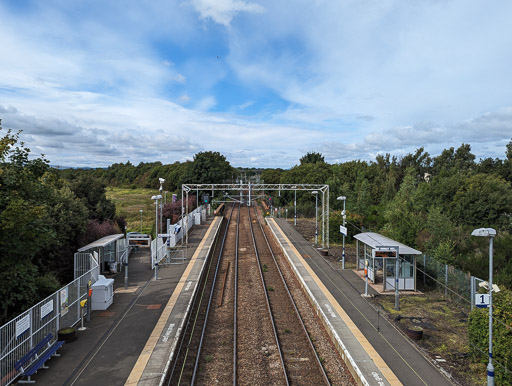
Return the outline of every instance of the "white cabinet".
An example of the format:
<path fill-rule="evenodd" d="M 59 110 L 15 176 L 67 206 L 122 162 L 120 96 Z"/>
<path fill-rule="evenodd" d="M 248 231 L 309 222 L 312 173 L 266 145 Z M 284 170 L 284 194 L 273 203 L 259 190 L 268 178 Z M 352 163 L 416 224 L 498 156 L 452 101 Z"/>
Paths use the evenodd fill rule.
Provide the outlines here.
<path fill-rule="evenodd" d="M 91 304 L 92 310 L 106 310 L 113 302 L 114 291 L 113 289 L 114 279 L 106 279 L 103 275 L 99 275 L 98 281 L 92 285 L 92 293 Z"/>

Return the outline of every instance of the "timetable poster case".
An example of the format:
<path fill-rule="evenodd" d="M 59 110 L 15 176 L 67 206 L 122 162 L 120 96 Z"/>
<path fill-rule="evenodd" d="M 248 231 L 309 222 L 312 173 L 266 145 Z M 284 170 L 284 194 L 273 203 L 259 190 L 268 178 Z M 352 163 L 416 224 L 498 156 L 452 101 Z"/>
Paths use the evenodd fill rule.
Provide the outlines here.
<path fill-rule="evenodd" d="M 68 288 L 66 287 L 60 291 L 60 310 L 61 316 L 62 316 L 66 315 L 69 309 L 68 306 Z"/>

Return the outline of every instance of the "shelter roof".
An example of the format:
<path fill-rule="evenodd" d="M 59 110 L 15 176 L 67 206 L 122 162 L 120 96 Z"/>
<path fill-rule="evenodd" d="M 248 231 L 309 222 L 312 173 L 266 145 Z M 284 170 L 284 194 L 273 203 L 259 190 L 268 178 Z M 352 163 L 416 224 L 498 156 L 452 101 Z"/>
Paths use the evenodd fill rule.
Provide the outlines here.
<path fill-rule="evenodd" d="M 399 246 L 399 255 L 418 255 L 422 254 L 422 252 L 398 242 L 380 234 L 372 232 L 366 232 L 355 235 L 354 238 L 373 248 L 376 248 L 384 246 Z"/>
<path fill-rule="evenodd" d="M 109 235 L 95 241 L 85 246 L 78 249 L 78 252 L 83 252 L 90 249 L 97 247 L 104 247 L 109 244 L 115 241 L 124 237 L 124 234 L 112 234 L 114 235 Z"/>

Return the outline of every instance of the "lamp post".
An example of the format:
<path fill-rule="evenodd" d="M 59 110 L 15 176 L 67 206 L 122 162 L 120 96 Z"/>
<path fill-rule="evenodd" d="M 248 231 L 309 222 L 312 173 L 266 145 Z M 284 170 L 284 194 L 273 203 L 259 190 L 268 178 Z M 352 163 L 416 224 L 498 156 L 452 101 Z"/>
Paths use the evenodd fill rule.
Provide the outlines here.
<path fill-rule="evenodd" d="M 492 363 L 492 353 L 493 349 L 492 342 L 492 326 L 493 318 L 492 314 L 493 310 L 492 306 L 493 276 L 493 239 L 496 235 L 496 230 L 492 228 L 480 228 L 475 230 L 470 234 L 473 236 L 485 237 L 489 237 L 489 283 L 488 281 L 489 289 L 489 356 L 489 360 L 487 368 L 487 386 L 494 386 L 494 367 Z"/>
<path fill-rule="evenodd" d="M 162 199 L 163 189 L 163 184 L 165 181 L 165 179 L 163 178 L 159 178 L 160 187 L 159 188 L 159 192 L 160 192 L 159 197 L 160 201 Z M 160 202 L 160 232 L 163 233 L 162 217 L 163 211 L 163 204 L 164 203 Z M 157 216 L 158 218 L 158 215 Z M 157 227 L 158 229 L 158 226 Z M 157 234 L 158 236 L 158 233 Z"/>
<path fill-rule="evenodd" d="M 142 234 L 143 220 L 143 211 L 141 208 L 140 212 L 141 222 L 141 229 L 140 227 L 141 231 L 140 231 Z"/>
<path fill-rule="evenodd" d="M 345 207 L 346 197 L 344 196 L 340 196 L 336 198 L 338 199 L 336 200 L 342 200 L 343 202 L 343 209 L 342 213 L 343 223 L 343 227 L 345 227 L 346 223 L 346 214 Z M 345 269 L 345 233 L 343 233 L 343 238 L 342 257 L 342 269 Z"/>
<path fill-rule="evenodd" d="M 159 206 L 160 210 L 160 232 L 163 233 L 164 233 L 163 228 L 163 204 L 161 201 Z"/>
<path fill-rule="evenodd" d="M 154 200 L 155 200 L 155 208 L 156 212 L 155 223 L 155 240 L 158 236 L 158 201 L 163 198 L 162 197 L 161 195 L 155 195 L 150 198 Z"/>
<path fill-rule="evenodd" d="M 294 224 L 296 227 L 297 223 L 297 209 L 296 205 L 297 193 L 297 186 L 292 186 L 292 187 L 294 190 L 295 195 L 294 202 Z"/>
<path fill-rule="evenodd" d="M 318 191 L 312 191 L 311 193 L 315 195 L 315 246 L 318 242 L 318 201 Z"/>

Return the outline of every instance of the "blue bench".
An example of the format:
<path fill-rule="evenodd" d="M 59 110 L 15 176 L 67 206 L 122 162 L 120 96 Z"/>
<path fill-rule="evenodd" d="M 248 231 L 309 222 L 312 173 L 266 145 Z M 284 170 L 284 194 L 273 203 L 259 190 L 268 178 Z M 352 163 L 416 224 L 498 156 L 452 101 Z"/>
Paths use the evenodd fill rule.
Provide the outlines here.
<path fill-rule="evenodd" d="M 45 364 L 46 361 L 53 356 L 61 356 L 55 353 L 64 343 L 63 341 L 56 341 L 52 344 L 53 335 L 50 333 L 44 338 L 25 355 L 20 360 L 15 363 L 15 369 L 22 376 L 26 376 L 28 379 L 19 381 L 19 383 L 35 383 L 31 378 L 40 368 L 48 368 Z M 43 349 L 44 351 L 40 353 Z"/>

